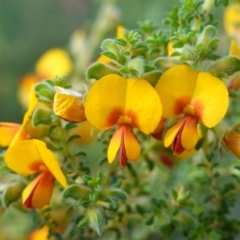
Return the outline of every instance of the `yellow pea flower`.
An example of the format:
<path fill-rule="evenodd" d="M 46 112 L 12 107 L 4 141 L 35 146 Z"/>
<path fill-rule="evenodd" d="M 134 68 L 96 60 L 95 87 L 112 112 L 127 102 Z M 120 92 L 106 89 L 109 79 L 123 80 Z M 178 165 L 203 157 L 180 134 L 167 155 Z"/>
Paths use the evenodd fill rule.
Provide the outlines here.
<path fill-rule="evenodd" d="M 72 69 L 72 62 L 69 55 L 65 50 L 58 48 L 54 48 L 49 50 L 42 55 L 37 62 L 35 66 L 35 74 L 26 74 L 22 79 L 19 86 L 18 93 L 18 98 L 21 104 L 26 108 L 27 108 L 29 99 L 29 91 L 30 93 L 32 87 L 37 83 L 47 78 L 52 79 L 56 76 L 59 76 L 70 73 Z"/>
<path fill-rule="evenodd" d="M 28 237 L 27 240 L 48 240 L 49 238 L 48 239 L 49 228 L 46 226 L 43 227 L 39 229 L 34 230 Z"/>
<path fill-rule="evenodd" d="M 155 90 L 148 82 L 143 79 L 137 78 L 126 79 L 116 74 L 109 74 L 98 80 L 91 88 L 86 98 L 85 107 L 85 111 L 86 117 L 90 123 L 98 129 L 106 130 L 109 129 L 115 125 L 117 126 L 116 130 L 110 141 L 107 154 L 109 163 L 112 163 L 118 151 L 121 166 L 124 167 L 128 160 L 133 161 L 137 161 L 140 155 L 140 146 L 133 132 L 133 127 L 137 128 L 144 133 L 148 134 L 154 131 L 160 121 L 162 109 L 160 100 Z"/>
<path fill-rule="evenodd" d="M 39 140 L 33 139 L 29 140 L 24 140 L 13 145 L 8 148 L 5 155 L 5 161 L 8 167 L 20 175 L 27 176 L 35 173 L 39 174 L 28 185 L 24 190 L 22 194 L 22 199 L 23 205 L 27 208 L 41 208 L 48 204 L 51 198 L 54 186 L 55 180 L 56 178 L 64 188 L 67 184 L 66 179 L 62 172 L 60 167 L 54 154 L 47 148 L 45 143 Z"/>
<path fill-rule="evenodd" d="M 167 131 L 164 137 L 164 144 L 166 148 L 172 144 L 173 153 L 180 154 L 185 150 L 192 151 L 199 140 L 199 132 L 197 126 L 200 120 L 206 127 L 211 128 L 218 124 L 224 116 L 227 110 L 229 101 L 228 92 L 227 88 L 223 82 L 209 73 L 205 72 L 198 72 L 186 65 L 179 65 L 169 69 L 163 73 L 155 87 L 160 97 L 163 107 L 163 117 L 168 118 L 179 118 L 176 124 Z"/>

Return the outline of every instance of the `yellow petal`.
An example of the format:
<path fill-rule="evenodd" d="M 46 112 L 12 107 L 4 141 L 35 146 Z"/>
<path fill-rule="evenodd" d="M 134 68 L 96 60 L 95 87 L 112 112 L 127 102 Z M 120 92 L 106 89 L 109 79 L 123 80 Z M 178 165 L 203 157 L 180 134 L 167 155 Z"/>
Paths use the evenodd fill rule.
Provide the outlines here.
<path fill-rule="evenodd" d="M 194 91 L 195 86 L 198 74 L 195 70 L 190 67 L 186 65 L 178 65 L 167 70 L 163 73 L 155 87 L 158 93 L 161 100 L 163 106 L 163 110 L 162 115 L 167 118 L 175 117 L 182 113 L 187 104 L 189 104 Z"/>
<path fill-rule="evenodd" d="M 124 142 L 127 159 L 131 161 L 137 161 L 139 158 L 141 150 L 140 145 L 136 138 L 134 134 L 131 126 L 124 126 Z"/>
<path fill-rule="evenodd" d="M 195 117 L 191 116 L 187 116 L 185 117 L 186 121 L 181 135 L 181 144 L 183 148 L 189 151 L 190 151 L 194 149 L 199 139 L 198 131 L 197 126 L 198 119 Z"/>
<path fill-rule="evenodd" d="M 184 120 L 182 119 L 178 122 L 167 131 L 164 137 L 164 145 L 165 147 L 169 147 L 173 142 L 177 134 L 182 126 L 184 122 Z"/>
<path fill-rule="evenodd" d="M 20 81 L 18 89 L 18 98 L 21 105 L 26 109 L 27 109 L 29 104 L 30 98 L 30 94 L 31 90 L 35 84 L 39 82 L 40 80 L 38 76 L 34 74 L 28 74 L 24 76 L 23 77 Z"/>
<path fill-rule="evenodd" d="M 121 25 L 118 25 L 117 28 L 117 34 L 116 34 L 118 39 L 119 38 L 125 39 L 125 35 L 124 37 L 123 30 L 127 29 L 123 26 Z"/>
<path fill-rule="evenodd" d="M 153 87 L 145 80 L 135 78 L 127 80 L 118 75 L 110 74 L 103 77 L 94 84 L 88 93 L 85 104 L 85 113 L 87 118 L 91 124 L 100 129 L 107 129 L 116 124 L 131 124 L 147 134 L 153 131 L 157 126 L 161 116 L 161 105 L 159 97 Z"/>
<path fill-rule="evenodd" d="M 78 92 L 60 87 L 55 87 L 56 91 L 53 102 L 53 110 L 56 115 L 64 119 L 65 120 L 72 122 L 81 122 L 86 120 L 83 103 L 83 96 L 79 93 Z"/>
<path fill-rule="evenodd" d="M 108 158 L 108 162 L 111 163 L 113 162 L 120 147 L 121 143 L 122 135 L 122 130 L 124 129 L 120 128 L 117 128 L 110 141 L 108 148 L 107 156 Z"/>
<path fill-rule="evenodd" d="M 224 27 L 227 34 L 232 37 L 236 37 L 239 33 L 240 15 L 240 3 L 238 2 L 237 2 L 230 4 L 226 9 L 224 15 Z"/>
<path fill-rule="evenodd" d="M 51 198 L 53 191 L 55 179 L 51 173 L 47 171 L 43 171 L 25 188 L 22 194 L 22 198 L 23 204 L 26 208 L 41 208 L 48 204 Z"/>
<path fill-rule="evenodd" d="M 11 142 L 10 146 L 11 146 L 18 142 L 22 140 L 21 136 L 26 133 L 25 127 L 27 124 L 34 110 L 38 103 L 38 100 L 35 94 L 34 88 L 32 88 L 30 92 L 30 97 L 28 109 L 25 114 L 23 118 L 23 121 L 21 127 L 14 137 L 14 138 Z"/>
<path fill-rule="evenodd" d="M 29 236 L 27 240 L 49 240 L 48 236 L 49 230 L 48 226 L 45 226 L 40 229 L 37 229 L 32 232 Z"/>
<path fill-rule="evenodd" d="M 214 126 L 219 123 L 224 116 L 228 108 L 229 101 L 228 92 L 226 85 L 219 79 L 206 72 L 199 72 L 193 96 L 192 97 L 191 105 L 194 106 L 194 109 L 197 115 L 204 125 L 210 128 Z"/>
<path fill-rule="evenodd" d="M 160 101 L 159 97 L 154 88 L 144 79 L 133 78 L 127 80 L 127 90 L 125 100 L 125 110 L 124 112 L 125 116 L 131 117 L 132 121 L 132 125 L 136 127 L 144 133 L 149 134 L 155 130 L 161 118 L 162 110 L 162 105 Z"/>
<path fill-rule="evenodd" d="M 57 48 L 55 48 L 49 50 L 42 55 L 36 64 L 35 69 L 36 74 L 44 78 L 54 78 L 55 76 L 59 76 L 70 73 L 72 69 L 72 63 L 70 58 L 68 54 L 65 50 Z"/>
<path fill-rule="evenodd" d="M 28 175 L 37 171 L 46 169 L 47 168 L 54 176 L 64 187 L 67 185 L 65 177 L 62 172 L 55 156 L 51 151 L 47 148 L 45 143 L 39 140 L 32 139 L 30 140 L 25 140 L 17 143 L 8 148 L 5 155 L 5 161 L 9 168 L 18 173 L 22 175 Z"/>
<path fill-rule="evenodd" d="M 99 129 L 107 129 L 116 124 L 119 117 L 123 114 L 124 110 L 125 101 L 127 85 L 127 80 L 118 75 L 113 74 L 109 74 L 100 79 L 95 83 L 94 83 L 89 92 L 86 98 L 85 105 L 85 111 L 86 117 L 90 123 L 94 126 Z"/>
<path fill-rule="evenodd" d="M 236 41 L 235 40 L 231 40 L 230 47 L 229 55 L 234 55 L 240 57 L 240 50 L 239 46 L 238 46 Z"/>
<path fill-rule="evenodd" d="M 0 145 L 1 147 L 5 147 L 9 146 L 14 137 L 21 127 L 21 124 L 14 123 L 0 122 Z M 26 139 L 27 136 L 26 133 L 22 132 L 22 135 L 19 136 L 19 139 L 23 140 Z"/>

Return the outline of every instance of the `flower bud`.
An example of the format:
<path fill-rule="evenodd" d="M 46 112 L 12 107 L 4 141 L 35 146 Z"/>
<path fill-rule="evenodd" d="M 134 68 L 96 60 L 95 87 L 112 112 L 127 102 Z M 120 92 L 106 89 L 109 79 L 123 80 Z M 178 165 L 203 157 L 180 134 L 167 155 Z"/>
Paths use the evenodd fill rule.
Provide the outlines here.
<path fill-rule="evenodd" d="M 236 157 L 240 158 L 240 132 L 236 131 L 231 131 L 227 133 L 223 139 L 223 141 L 225 145 Z"/>
<path fill-rule="evenodd" d="M 82 94 L 72 90 L 61 88 L 63 87 L 55 87 L 56 91 L 56 93 L 54 97 L 53 106 L 53 110 L 56 115 L 65 120 L 71 122 L 81 122 L 86 120 L 83 103 L 83 98 Z"/>

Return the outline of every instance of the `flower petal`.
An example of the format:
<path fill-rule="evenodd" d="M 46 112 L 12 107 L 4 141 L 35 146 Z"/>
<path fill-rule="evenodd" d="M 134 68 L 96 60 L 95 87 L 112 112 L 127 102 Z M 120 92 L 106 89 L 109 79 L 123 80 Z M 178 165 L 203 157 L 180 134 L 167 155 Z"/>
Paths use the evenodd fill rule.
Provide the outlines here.
<path fill-rule="evenodd" d="M 99 129 L 108 129 L 112 126 L 116 124 L 118 119 L 124 111 L 126 93 L 127 85 L 127 80 L 118 75 L 114 74 L 109 74 L 100 79 L 95 83 L 94 83 L 89 92 L 86 98 L 85 105 L 85 113 L 88 120 L 92 125 Z"/>
<path fill-rule="evenodd" d="M 240 57 L 240 50 L 239 46 L 238 46 L 236 41 L 232 39 L 230 45 L 229 55 L 234 55 Z"/>
<path fill-rule="evenodd" d="M 65 177 L 62 172 L 55 156 L 51 151 L 47 148 L 45 143 L 39 140 L 33 139 L 29 140 L 25 140 L 17 143 L 8 148 L 5 155 L 5 161 L 9 168 L 18 173 L 22 175 L 28 175 L 40 170 L 44 170 L 48 169 L 61 184 L 61 185 L 65 187 L 67 185 Z"/>
<path fill-rule="evenodd" d="M 141 150 L 140 145 L 135 136 L 133 132 L 133 130 L 131 126 L 127 125 L 122 127 L 124 128 L 124 143 L 127 159 L 134 162 L 138 160 L 139 159 Z"/>
<path fill-rule="evenodd" d="M 53 110 L 56 115 L 64 119 L 65 120 L 72 122 L 81 122 L 86 120 L 83 103 L 83 98 L 82 94 L 78 93 L 78 92 L 60 87 L 55 87 L 56 91 L 56 93 L 54 97 L 53 106 Z"/>
<path fill-rule="evenodd" d="M 5 147 L 9 146 L 14 137 L 21 127 L 21 124 L 13 123 L 4 122 L 0 122 L 0 145 L 1 147 Z M 22 132 L 22 133 L 19 137 L 19 139 L 23 140 L 27 138 L 26 133 Z"/>
<path fill-rule="evenodd" d="M 167 118 L 171 117 L 175 117 L 182 113 L 183 109 L 189 104 L 194 91 L 198 73 L 190 67 L 186 65 L 179 65 L 171 68 L 167 70 L 163 73 L 155 87 L 158 93 L 162 103 L 163 107 L 163 111 L 162 115 Z"/>
<path fill-rule="evenodd" d="M 49 50 L 42 55 L 36 64 L 35 68 L 35 72 L 40 76 L 43 78 L 54 78 L 57 74 L 58 76 L 70 73 L 72 69 L 72 63 L 68 54 L 65 50 L 57 48 L 55 48 Z"/>
<path fill-rule="evenodd" d="M 200 72 L 197 79 L 195 88 L 191 103 L 198 117 L 203 123 L 206 127 L 210 128 L 214 126 L 219 123 L 224 116 L 228 108 L 229 101 L 228 92 L 226 85 L 219 79 L 206 72 Z"/>
<path fill-rule="evenodd" d="M 125 105 L 125 116 L 131 117 L 131 121 L 132 125 L 136 127 L 144 133 L 148 134 L 154 131 L 158 125 L 161 118 L 162 110 L 162 105 L 160 101 L 159 97 L 154 88 L 144 79 L 133 78 L 127 80 L 127 87 Z"/>
<path fill-rule="evenodd" d="M 53 191 L 55 180 L 54 176 L 49 172 L 48 171 L 44 171 L 38 175 L 24 190 L 22 194 L 22 198 L 23 204 L 26 208 L 41 208 L 48 204 L 51 198 Z"/>
<path fill-rule="evenodd" d="M 108 158 L 108 162 L 111 163 L 113 162 L 115 158 L 117 153 L 119 150 L 121 143 L 122 131 L 124 130 L 121 128 L 117 128 L 110 141 L 108 148 L 107 156 Z"/>
<path fill-rule="evenodd" d="M 167 131 L 164 137 L 164 145 L 165 147 L 169 147 L 173 142 L 180 129 L 184 123 L 184 119 L 182 119 L 178 122 Z"/>
<path fill-rule="evenodd" d="M 186 121 L 184 125 L 184 127 L 181 136 L 181 144 L 183 148 L 189 151 L 193 150 L 195 147 L 199 139 L 199 136 L 197 126 L 198 119 L 195 117 L 189 115 L 185 117 Z"/>

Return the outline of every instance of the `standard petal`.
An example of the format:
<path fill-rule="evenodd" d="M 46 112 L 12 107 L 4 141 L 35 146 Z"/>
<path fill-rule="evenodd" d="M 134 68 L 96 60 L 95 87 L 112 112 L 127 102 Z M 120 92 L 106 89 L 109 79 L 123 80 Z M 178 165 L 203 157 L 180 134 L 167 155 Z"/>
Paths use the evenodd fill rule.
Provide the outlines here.
<path fill-rule="evenodd" d="M 206 127 L 210 128 L 214 126 L 219 123 L 224 116 L 228 108 L 229 101 L 228 92 L 226 85 L 219 79 L 206 72 L 200 72 L 197 79 L 196 85 L 192 99 L 191 104 L 193 107 L 196 115 L 203 123 Z"/>
<path fill-rule="evenodd" d="M 62 88 L 63 87 L 55 87 L 56 91 L 56 93 L 54 97 L 53 106 L 53 110 L 56 115 L 64 119 L 65 120 L 72 122 L 81 122 L 86 120 L 83 103 L 83 96 L 79 93 L 75 91 Z"/>
<path fill-rule="evenodd" d="M 181 136 L 181 144 L 183 148 L 189 151 L 193 150 L 195 147 L 199 139 L 199 136 L 197 126 L 198 119 L 195 117 L 189 115 L 185 117 L 186 121 L 184 125 L 184 127 Z"/>
<path fill-rule="evenodd" d="M 107 158 L 108 156 L 108 162 L 111 163 L 113 162 L 120 147 L 122 135 L 123 133 L 123 128 L 119 127 L 121 128 L 116 129 L 116 130 L 111 139 L 108 147 Z"/>
<path fill-rule="evenodd" d="M 35 141 L 38 141 L 36 140 L 23 140 L 9 147 L 6 152 L 5 157 L 5 161 L 8 167 L 19 174 L 24 176 L 29 175 L 35 172 L 41 170 L 39 169 L 44 168 L 44 162 L 43 162 L 39 153 L 36 148 Z"/>
<path fill-rule="evenodd" d="M 146 134 L 153 132 L 156 128 L 161 118 L 162 110 L 162 105 L 158 95 L 154 88 L 144 79 L 133 78 L 127 80 L 127 87 L 125 104 L 125 108 L 124 115 L 131 118 L 131 124 Z"/>
<path fill-rule="evenodd" d="M 70 58 L 68 54 L 65 50 L 57 48 L 55 48 L 49 50 L 42 55 L 36 64 L 35 69 L 35 73 L 36 71 L 37 75 L 42 77 L 43 78 L 54 78 L 55 76 L 59 76 L 70 73 L 72 69 L 72 63 Z"/>
<path fill-rule="evenodd" d="M 126 94 L 127 84 L 127 80 L 118 75 L 114 74 L 109 74 L 98 80 L 91 88 L 86 98 L 85 105 L 85 111 L 86 117 L 90 123 L 94 126 L 99 129 L 108 129 L 112 126 L 116 124 L 120 116 L 123 114 L 124 110 Z"/>
<path fill-rule="evenodd" d="M 198 74 L 195 70 L 190 67 L 186 65 L 178 65 L 167 70 L 163 73 L 155 87 L 158 93 L 162 103 L 163 109 L 162 116 L 168 118 L 177 116 L 182 113 L 183 109 L 189 104 L 193 94 Z"/>
<path fill-rule="evenodd" d="M 53 175 L 49 172 L 48 171 L 44 171 L 38 175 L 24 190 L 22 194 L 22 198 L 23 204 L 26 208 L 41 208 L 48 204 L 51 198 L 53 191 L 55 179 Z"/>
<path fill-rule="evenodd" d="M 164 145 L 165 147 L 169 147 L 173 142 L 180 129 L 183 125 L 184 124 L 184 120 L 182 119 L 178 122 L 167 131 L 164 137 Z"/>
<path fill-rule="evenodd" d="M 122 127 L 124 127 L 124 142 L 127 159 L 131 161 L 137 161 L 139 159 L 141 150 L 140 145 L 136 138 L 134 134 L 131 126 L 127 125 Z"/>

